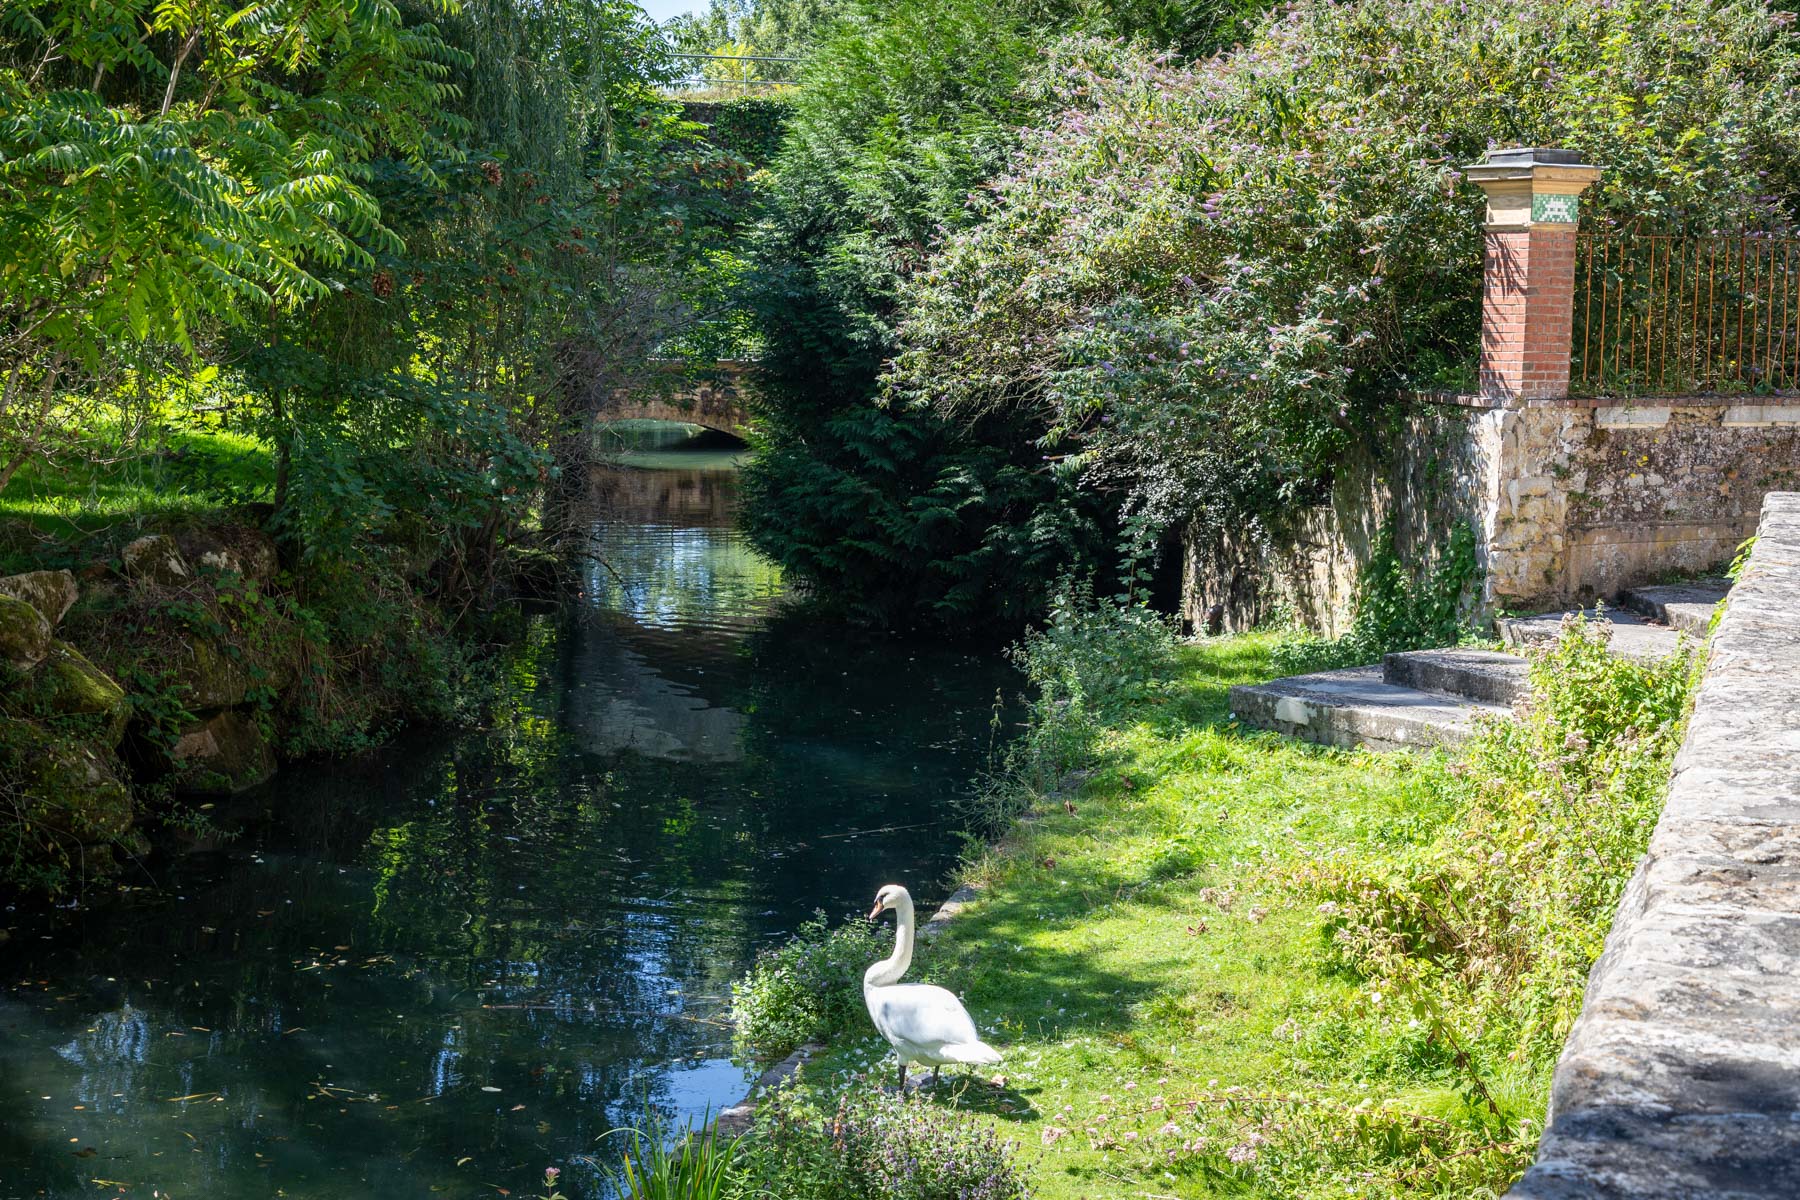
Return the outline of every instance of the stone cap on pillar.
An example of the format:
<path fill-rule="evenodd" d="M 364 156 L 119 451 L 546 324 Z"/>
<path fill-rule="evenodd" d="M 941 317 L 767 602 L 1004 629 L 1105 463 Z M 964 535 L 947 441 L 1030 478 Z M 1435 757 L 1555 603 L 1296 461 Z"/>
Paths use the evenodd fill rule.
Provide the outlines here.
<path fill-rule="evenodd" d="M 1516 148 L 1490 150 L 1483 161 L 1465 166 L 1465 177 L 1483 189 L 1487 197 L 1486 227 L 1492 231 L 1528 229 L 1535 226 L 1574 226 L 1578 220 L 1578 194 L 1600 177 L 1601 168 L 1581 162 L 1577 152 L 1555 148 Z"/>

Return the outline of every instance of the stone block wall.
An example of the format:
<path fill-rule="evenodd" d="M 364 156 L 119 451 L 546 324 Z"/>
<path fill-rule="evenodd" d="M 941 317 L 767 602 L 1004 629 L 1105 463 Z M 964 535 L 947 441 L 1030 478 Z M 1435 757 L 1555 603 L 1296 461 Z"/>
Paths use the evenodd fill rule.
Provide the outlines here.
<path fill-rule="evenodd" d="M 1349 456 L 1333 485 L 1329 503 L 1296 511 L 1261 538 L 1188 536 L 1185 541 L 1183 616 L 1200 629 L 1216 605 L 1227 629 L 1246 629 L 1283 611 L 1325 635 L 1341 634 L 1351 620 L 1358 580 L 1381 530 L 1391 522 L 1399 555 L 1416 566 L 1430 565 L 1459 524 L 1475 528 L 1484 584 L 1471 615 L 1479 618 L 1497 609 L 1532 611 L 1613 599 L 1623 590 L 1675 574 L 1697 575 L 1723 567 L 1754 529 L 1764 494 L 1800 488 L 1800 397 L 1748 403 L 1699 396 L 1633 404 L 1566 401 L 1495 405 L 1474 397 L 1418 397 L 1407 420 L 1381 443 Z"/>
<path fill-rule="evenodd" d="M 1764 499 L 1757 543 L 1717 630 L 1666 801 L 1647 854 L 1627 887 L 1555 1075 L 1549 1117 L 1535 1164 L 1509 1195 L 1516 1200 L 1755 1200 L 1800 1196 L 1800 608 L 1800 494 L 1776 493 Z"/>
<path fill-rule="evenodd" d="M 1494 409 L 1478 418 L 1475 432 L 1488 478 L 1480 516 L 1487 569 L 1485 599 L 1515 609 L 1590 602 L 1671 573 L 1701 573 L 1721 566 L 1754 529 L 1764 494 L 1800 486 L 1800 400 L 1747 406 L 1717 398 L 1690 397 L 1634 404 L 1561 402 Z"/>
<path fill-rule="evenodd" d="M 1421 397 L 1405 420 L 1374 443 L 1351 451 L 1335 478 L 1327 503 L 1295 510 L 1263 534 L 1230 533 L 1210 536 L 1191 529 L 1184 538 L 1182 618 L 1196 629 L 1204 629 L 1215 612 L 1223 629 L 1244 631 L 1278 615 L 1288 615 L 1312 629 L 1334 636 L 1345 631 L 1352 619 L 1358 580 L 1385 528 L 1392 526 L 1396 550 L 1408 563 L 1431 564 L 1457 525 L 1477 525 L 1485 476 L 1482 447 L 1474 435 L 1482 410 L 1455 398 Z"/>

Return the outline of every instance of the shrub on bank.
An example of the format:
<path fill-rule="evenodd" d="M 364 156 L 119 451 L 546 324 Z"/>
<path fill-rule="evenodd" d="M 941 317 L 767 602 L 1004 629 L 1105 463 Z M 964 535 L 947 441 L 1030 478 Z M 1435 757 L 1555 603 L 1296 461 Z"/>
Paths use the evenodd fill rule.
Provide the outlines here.
<path fill-rule="evenodd" d="M 1095 599 L 1087 589 L 1067 585 L 1053 598 L 1046 625 L 1028 633 L 1010 654 L 1033 690 L 1029 728 L 1008 765 L 1029 767 L 1052 776 L 1082 764 L 1103 721 L 1133 703 L 1151 698 L 1173 667 L 1177 642 L 1170 620 L 1143 605 L 1114 598 Z"/>
<path fill-rule="evenodd" d="M 1029 1200 L 1032 1192 L 1016 1162 L 1013 1144 L 961 1112 L 917 1095 L 900 1095 L 873 1090 L 865 1085 L 846 1092 L 831 1112 L 821 1112 L 792 1091 L 775 1093 L 765 1101 L 753 1132 L 743 1143 L 741 1167 L 748 1194 L 780 1195 L 785 1200 Z"/>
<path fill-rule="evenodd" d="M 1611 654 L 1607 647 L 1608 625 L 1570 619 L 1555 644 L 1532 656 L 1531 692 L 1514 721 L 1493 722 L 1442 767 L 1436 784 L 1456 802 L 1455 814 L 1425 847 L 1391 857 L 1331 857 L 1307 862 L 1292 878 L 1299 891 L 1329 906 L 1334 944 L 1374 988 L 1405 999 L 1453 1058 L 1472 1094 L 1490 1103 L 1487 1080 L 1518 1064 L 1547 1073 L 1579 1011 L 1589 969 L 1603 948 L 1619 899 L 1658 819 L 1697 671 L 1697 656 L 1689 652 L 1650 662 Z"/>
<path fill-rule="evenodd" d="M 889 953 L 880 927 L 872 923 L 853 920 L 832 929 L 822 911 L 801 925 L 789 940 L 760 954 L 749 972 L 732 986 L 732 1016 L 739 1044 L 760 1059 L 780 1058 L 807 1042 L 823 1040 L 866 1023 L 860 980 L 867 967 Z"/>

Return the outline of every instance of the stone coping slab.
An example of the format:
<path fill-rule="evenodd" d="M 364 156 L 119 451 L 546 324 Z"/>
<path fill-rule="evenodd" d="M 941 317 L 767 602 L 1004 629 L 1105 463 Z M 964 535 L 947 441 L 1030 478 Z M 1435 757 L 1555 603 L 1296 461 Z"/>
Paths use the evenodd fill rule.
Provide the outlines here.
<path fill-rule="evenodd" d="M 1800 1196 L 1800 612 L 1800 494 L 1774 493 L 1765 498 L 1758 542 L 1721 618 L 1665 805 L 1648 850 L 1628 886 L 1554 1077 L 1549 1119 L 1534 1165 L 1508 1195 L 1518 1200 L 1690 1200 L 1757 1200 Z"/>
<path fill-rule="evenodd" d="M 1233 686 L 1229 693 L 1232 714 L 1244 723 L 1314 743 L 1348 748 L 1361 745 L 1382 751 L 1456 744 L 1473 734 L 1478 715 L 1507 716 L 1510 707 L 1479 702 L 1387 682 L 1380 666 L 1368 666 L 1283 678 L 1262 684 Z"/>

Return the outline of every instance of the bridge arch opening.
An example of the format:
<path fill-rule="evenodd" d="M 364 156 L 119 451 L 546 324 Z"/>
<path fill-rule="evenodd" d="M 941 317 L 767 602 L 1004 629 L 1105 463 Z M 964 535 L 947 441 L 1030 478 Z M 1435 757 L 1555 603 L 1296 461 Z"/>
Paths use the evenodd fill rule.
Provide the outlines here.
<path fill-rule="evenodd" d="M 719 428 L 699 421 L 636 417 L 605 421 L 595 424 L 595 448 L 603 455 L 649 451 L 743 451 L 748 445 L 736 430 Z"/>

